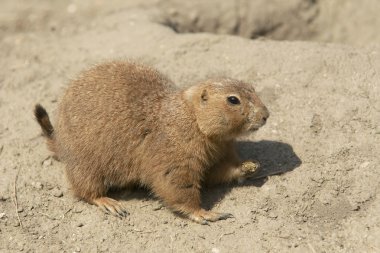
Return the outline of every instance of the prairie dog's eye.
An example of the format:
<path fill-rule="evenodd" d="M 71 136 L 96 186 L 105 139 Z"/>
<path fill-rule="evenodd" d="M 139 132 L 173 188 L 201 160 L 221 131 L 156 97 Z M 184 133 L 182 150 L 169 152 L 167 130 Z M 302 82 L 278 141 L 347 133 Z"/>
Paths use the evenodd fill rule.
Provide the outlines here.
<path fill-rule="evenodd" d="M 236 105 L 240 104 L 240 100 L 235 96 L 231 96 L 227 97 L 227 99 L 230 104 Z"/>

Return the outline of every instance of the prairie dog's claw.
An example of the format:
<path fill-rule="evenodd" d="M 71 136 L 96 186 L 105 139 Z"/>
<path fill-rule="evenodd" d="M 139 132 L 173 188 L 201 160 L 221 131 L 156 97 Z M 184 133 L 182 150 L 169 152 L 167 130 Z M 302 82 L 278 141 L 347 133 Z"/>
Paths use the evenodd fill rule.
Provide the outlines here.
<path fill-rule="evenodd" d="M 220 213 L 209 211 L 204 210 L 200 210 L 200 211 L 194 213 L 190 215 L 189 216 L 190 219 L 200 224 L 205 225 L 209 225 L 208 221 L 213 222 L 220 220 L 224 220 L 229 218 L 233 218 L 234 217 L 232 214 L 228 213 Z"/>
<path fill-rule="evenodd" d="M 127 216 L 129 214 L 128 213 L 122 204 L 118 201 L 111 198 L 106 197 L 102 197 L 100 198 L 94 199 L 92 202 L 101 208 L 105 213 L 109 213 L 115 216 L 122 218 Z"/>
<path fill-rule="evenodd" d="M 219 221 L 220 220 L 224 220 L 230 218 L 234 218 L 234 216 L 232 214 L 228 213 L 220 213 Z"/>

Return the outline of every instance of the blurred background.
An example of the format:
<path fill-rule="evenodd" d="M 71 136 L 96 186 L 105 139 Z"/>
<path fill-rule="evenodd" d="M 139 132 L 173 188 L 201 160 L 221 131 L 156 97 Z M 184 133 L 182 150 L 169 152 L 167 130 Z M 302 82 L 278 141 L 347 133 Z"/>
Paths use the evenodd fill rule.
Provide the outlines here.
<path fill-rule="evenodd" d="M 105 16 L 131 8 L 139 8 L 155 12 L 155 20 L 170 27 L 178 33 L 187 33 L 204 32 L 237 35 L 252 39 L 263 38 L 278 40 L 302 40 L 340 43 L 357 46 L 362 46 L 380 42 L 380 0 L 365 0 L 361 1 L 349 0 L 291 0 L 287 1 L 277 0 L 195 0 L 191 1 L 169 0 L 114 0 L 110 1 L 90 0 L 54 0 L 50 1 L 46 0 L 2 0 L 0 15 L 0 38 L 7 33 L 42 31 L 52 32 L 64 35 L 81 32 L 89 27 L 97 25 L 99 17 Z"/>

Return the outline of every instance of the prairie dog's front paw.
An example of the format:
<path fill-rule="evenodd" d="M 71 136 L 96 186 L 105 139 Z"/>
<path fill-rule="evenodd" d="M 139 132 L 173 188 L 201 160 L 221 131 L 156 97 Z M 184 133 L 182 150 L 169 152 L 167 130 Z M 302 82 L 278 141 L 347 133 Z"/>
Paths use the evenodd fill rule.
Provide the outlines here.
<path fill-rule="evenodd" d="M 257 174 L 260 170 L 260 163 L 256 161 L 246 161 L 242 163 L 241 167 L 242 175 L 238 180 L 239 183 L 242 183 L 246 178 L 250 178 Z"/>

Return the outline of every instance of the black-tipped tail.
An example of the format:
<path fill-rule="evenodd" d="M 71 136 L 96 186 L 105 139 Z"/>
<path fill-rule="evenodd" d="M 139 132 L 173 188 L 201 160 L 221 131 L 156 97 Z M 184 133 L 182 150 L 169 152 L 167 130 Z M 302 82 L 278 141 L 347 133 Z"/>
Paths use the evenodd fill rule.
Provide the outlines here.
<path fill-rule="evenodd" d="M 38 103 L 35 107 L 34 112 L 35 117 L 41 127 L 42 130 L 44 135 L 49 138 L 51 138 L 53 134 L 54 130 L 49 118 L 48 114 L 44 108 L 39 104 Z"/>

